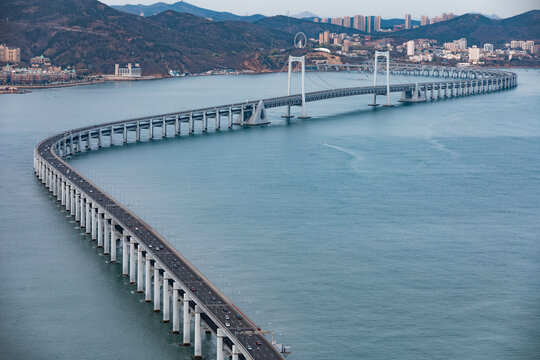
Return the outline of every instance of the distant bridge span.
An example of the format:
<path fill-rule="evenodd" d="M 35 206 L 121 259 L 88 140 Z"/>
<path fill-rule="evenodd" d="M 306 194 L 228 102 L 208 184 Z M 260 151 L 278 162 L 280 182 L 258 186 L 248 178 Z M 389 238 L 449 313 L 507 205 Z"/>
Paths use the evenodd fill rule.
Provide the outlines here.
<path fill-rule="evenodd" d="M 149 139 L 208 131 L 208 119 L 215 119 L 214 130 L 223 130 L 222 117 L 227 119 L 226 127 L 230 129 L 235 125 L 259 125 L 267 123 L 265 109 L 286 106 L 302 106 L 304 96 L 298 94 L 284 96 L 118 121 L 84 127 L 60 133 L 41 141 L 34 150 L 34 172 L 86 232 L 111 259 L 111 264 L 117 261 L 117 244 L 121 244 L 122 271 L 144 296 L 146 301 L 154 303 L 154 310 L 163 312 L 163 322 L 172 322 L 173 333 L 180 333 L 180 309 L 182 305 L 183 319 L 182 341 L 186 345 L 191 344 L 191 321 L 195 320 L 194 357 L 201 357 L 201 331 L 206 330 L 217 335 L 217 360 L 221 360 L 230 355 L 234 359 L 284 359 L 290 348 L 269 340 L 259 328 L 229 299 L 164 238 L 148 224 L 78 172 L 65 161 L 66 157 L 103 147 L 144 140 L 141 134 Z M 385 95 L 389 92 L 402 92 L 401 102 L 421 102 L 437 98 L 473 95 L 517 87 L 517 75 L 507 71 L 420 66 L 407 64 L 392 64 L 389 71 L 396 74 L 439 76 L 437 81 L 379 86 L 363 86 L 304 93 L 305 102 L 310 102 L 357 95 Z M 330 71 L 374 69 L 368 64 L 350 65 L 318 65 L 319 70 Z M 157 135 L 154 130 L 161 128 Z M 200 127 L 194 125 L 200 121 Z"/>

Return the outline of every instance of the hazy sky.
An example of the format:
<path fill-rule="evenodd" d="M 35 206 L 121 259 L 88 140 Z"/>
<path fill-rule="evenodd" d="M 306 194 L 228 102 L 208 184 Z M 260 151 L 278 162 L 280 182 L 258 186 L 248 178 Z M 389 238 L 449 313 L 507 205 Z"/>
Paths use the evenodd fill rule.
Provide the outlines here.
<path fill-rule="evenodd" d="M 456 14 L 462 14 L 470 12 L 478 12 L 491 15 L 496 14 L 502 17 L 510 17 L 534 9 L 540 9 L 540 0 L 452 0 L 448 1 L 432 0 L 372 0 L 368 1 L 352 0 L 298 0 L 294 1 L 288 0 L 235 0 L 231 1 L 215 0 L 191 0 L 186 2 L 201 7 L 219 11 L 228 11 L 241 15 L 259 13 L 266 15 L 288 14 L 293 15 L 303 11 L 310 11 L 321 17 L 334 17 L 352 14 L 373 15 L 380 15 L 384 18 L 403 17 L 405 13 L 411 13 L 414 18 L 418 18 L 423 14 L 430 16 L 436 16 L 443 12 L 452 12 Z M 151 4 L 159 0 L 100 0 L 108 4 Z M 173 3 L 177 0 L 164 0 L 168 3 Z"/>

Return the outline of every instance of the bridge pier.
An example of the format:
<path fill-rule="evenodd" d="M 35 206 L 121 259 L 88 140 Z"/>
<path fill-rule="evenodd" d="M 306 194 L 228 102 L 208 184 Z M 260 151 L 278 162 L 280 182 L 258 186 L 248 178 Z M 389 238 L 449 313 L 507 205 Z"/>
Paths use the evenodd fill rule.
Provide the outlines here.
<path fill-rule="evenodd" d="M 80 194 L 79 190 L 75 190 L 75 220 L 78 222 L 80 222 L 81 218 L 80 213 L 80 202 L 81 204 L 80 198 L 81 194 Z"/>
<path fill-rule="evenodd" d="M 137 293 L 143 293 L 144 289 L 144 267 L 143 250 L 139 243 L 138 245 L 137 243 Z"/>
<path fill-rule="evenodd" d="M 164 270 L 163 277 L 163 285 L 162 289 L 163 295 L 163 317 L 162 322 L 167 324 L 170 320 L 170 298 L 169 283 L 169 279 L 171 279 L 170 274 L 165 271 Z"/>
<path fill-rule="evenodd" d="M 117 261 L 117 236 L 115 227 L 115 223 L 113 219 L 111 219 L 110 230 L 110 253 L 111 263 L 116 263 Z"/>
<path fill-rule="evenodd" d="M 122 236 L 122 276 L 128 276 L 129 272 L 129 249 L 128 236 L 127 232 L 123 229 Z"/>
<path fill-rule="evenodd" d="M 190 113 L 189 118 L 188 126 L 189 128 L 188 130 L 189 134 L 193 134 L 194 132 L 194 124 L 193 113 Z"/>
<path fill-rule="evenodd" d="M 97 218 L 98 216 L 97 233 L 97 248 L 102 248 L 103 246 L 103 240 L 104 234 L 103 229 L 104 225 L 103 218 L 103 212 L 102 210 L 98 208 L 98 213 Z"/>
<path fill-rule="evenodd" d="M 97 208 L 95 204 L 92 204 L 91 211 L 91 238 L 92 240 L 96 240 L 97 238 Z"/>
<path fill-rule="evenodd" d="M 195 305 L 195 310 L 194 331 L 194 358 L 202 358 L 202 351 L 201 330 L 201 310 L 199 305 Z"/>
<path fill-rule="evenodd" d="M 164 116 L 162 119 L 162 138 L 165 138 L 167 135 L 166 123 L 166 119 Z"/>
<path fill-rule="evenodd" d="M 153 131 L 154 133 L 153 124 L 153 119 L 150 119 L 149 122 L 149 140 L 153 140 Z"/>
<path fill-rule="evenodd" d="M 154 297 L 153 301 L 154 305 L 153 311 L 156 312 L 160 312 L 161 310 L 161 303 L 160 294 L 161 286 L 160 271 L 161 267 L 156 262 L 154 265 Z"/>
<path fill-rule="evenodd" d="M 136 135 L 135 133 L 136 137 L 136 142 L 139 142 L 140 140 L 140 123 L 138 120 L 136 123 L 136 131 L 135 129 Z"/>
<path fill-rule="evenodd" d="M 233 344 L 232 347 L 232 360 L 239 360 L 239 356 L 240 354 L 239 350 L 238 350 L 236 345 Z"/>
<path fill-rule="evenodd" d="M 216 336 L 217 334 L 216 358 L 218 360 L 224 360 L 223 342 L 223 338 L 226 337 L 226 333 L 220 328 L 219 329 L 218 327 Z"/>
<path fill-rule="evenodd" d="M 207 112 L 205 111 L 203 112 L 202 127 L 202 132 L 207 132 Z"/>
<path fill-rule="evenodd" d="M 86 226 L 86 196 L 81 191 L 80 202 L 80 207 L 79 211 L 80 217 L 80 226 L 81 228 L 85 228 Z"/>
<path fill-rule="evenodd" d="M 229 129 L 232 128 L 232 109 L 230 106 L 228 109 L 228 127 Z"/>
<path fill-rule="evenodd" d="M 85 233 L 87 234 L 91 234 L 92 226 L 91 207 L 90 199 L 86 198 L 85 211 Z"/>
<path fill-rule="evenodd" d="M 61 205 L 64 206 L 66 205 L 66 183 L 62 178 L 61 189 Z"/>
<path fill-rule="evenodd" d="M 136 259 L 137 253 L 135 247 L 135 243 L 132 237 L 130 235 L 129 240 L 129 277 L 130 279 L 129 283 L 133 285 L 136 284 Z"/>
<path fill-rule="evenodd" d="M 103 239 L 104 251 L 104 255 L 109 255 L 110 253 L 110 241 L 111 243 L 110 234 L 110 228 L 111 230 L 110 222 L 112 219 L 106 214 L 104 214 Z"/>
<path fill-rule="evenodd" d="M 152 278 L 151 269 L 152 271 L 151 256 L 147 253 L 146 252 L 145 271 L 145 302 L 151 302 L 152 300 L 152 288 L 151 286 L 152 282 Z"/>
<path fill-rule="evenodd" d="M 179 290 L 181 289 L 178 283 L 175 281 L 173 284 L 173 294 L 172 298 L 173 312 L 173 320 L 172 333 L 174 334 L 178 334 L 180 326 L 179 325 L 179 300 L 180 302 L 179 294 Z"/>
<path fill-rule="evenodd" d="M 189 295 L 185 292 L 184 291 L 183 300 L 183 345 L 185 346 L 189 346 L 190 344 L 190 334 L 191 330 L 190 327 L 191 323 L 191 319 L 189 309 L 189 303 L 190 299 Z"/>

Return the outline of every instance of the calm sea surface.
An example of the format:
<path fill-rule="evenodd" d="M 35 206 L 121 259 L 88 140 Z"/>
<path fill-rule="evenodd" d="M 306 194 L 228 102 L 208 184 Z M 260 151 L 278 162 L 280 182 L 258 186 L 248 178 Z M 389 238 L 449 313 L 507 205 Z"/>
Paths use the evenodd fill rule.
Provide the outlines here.
<path fill-rule="evenodd" d="M 276 340 L 292 346 L 291 359 L 539 359 L 540 335 L 540 70 L 519 70 L 519 88 L 510 91 L 409 106 L 370 109 L 367 95 L 308 104 L 309 120 L 283 121 L 281 108 L 268 112 L 272 126 L 190 136 L 114 147 L 76 157 L 70 163 L 142 217 L 164 235 L 263 328 L 273 330 Z M 121 265 L 110 265 L 32 173 L 32 151 L 37 141 L 52 133 L 88 124 L 244 100 L 284 93 L 285 76 L 275 75 L 205 77 L 41 90 L 25 95 L 0 95 L 0 359 L 191 359 L 193 349 L 179 346 L 180 336 L 170 334 L 170 325 L 160 323 L 160 319 L 121 275 Z M 350 86 L 369 80 L 354 73 L 310 74 L 309 86 Z M 203 354 L 210 359 L 215 356 L 215 339 L 203 336 Z"/>

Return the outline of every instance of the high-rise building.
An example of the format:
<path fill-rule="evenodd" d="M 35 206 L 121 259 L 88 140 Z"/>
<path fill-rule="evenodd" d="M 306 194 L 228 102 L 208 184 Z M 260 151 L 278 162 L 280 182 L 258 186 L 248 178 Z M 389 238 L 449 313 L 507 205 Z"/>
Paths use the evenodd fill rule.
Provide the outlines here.
<path fill-rule="evenodd" d="M 332 18 L 331 21 L 332 24 L 340 26 L 343 26 L 343 18 L 339 17 L 340 18 Z"/>
<path fill-rule="evenodd" d="M 20 62 L 20 49 L 18 48 L 10 48 L 4 45 L 0 45 L 0 62 L 15 63 L 15 64 Z"/>
<path fill-rule="evenodd" d="M 319 43 L 320 45 L 324 44 L 324 32 L 320 33 L 319 34 Z"/>
<path fill-rule="evenodd" d="M 313 22 L 314 21 L 316 23 L 320 22 L 319 21 L 319 18 L 314 18 Z"/>
<path fill-rule="evenodd" d="M 374 21 L 374 31 L 376 32 L 381 30 L 381 16 L 375 16 Z"/>
<path fill-rule="evenodd" d="M 371 33 L 371 28 L 372 30 L 371 23 L 371 16 L 366 16 L 366 31 L 369 33 Z"/>
<path fill-rule="evenodd" d="M 405 29 L 410 29 L 411 27 L 411 15 L 409 14 L 405 14 Z"/>
<path fill-rule="evenodd" d="M 323 43 L 325 44 L 329 44 L 330 42 L 330 33 L 329 31 L 325 31 L 323 34 Z"/>
<path fill-rule="evenodd" d="M 360 15 L 355 15 L 353 19 L 353 27 L 361 31 L 366 31 L 365 24 L 365 20 L 364 16 Z"/>
<path fill-rule="evenodd" d="M 422 15 L 421 18 L 421 26 L 425 26 L 430 24 L 429 20 L 430 20 L 428 16 L 426 15 Z"/>
<path fill-rule="evenodd" d="M 467 40 L 466 38 L 462 38 L 458 40 L 457 41 L 457 48 L 461 50 L 463 50 L 467 49 Z"/>
<path fill-rule="evenodd" d="M 321 21 L 321 23 L 329 23 L 329 18 L 322 18 Z"/>
<path fill-rule="evenodd" d="M 411 40 L 407 42 L 407 56 L 414 56 L 415 52 L 415 44 L 414 40 Z"/>
<path fill-rule="evenodd" d="M 350 16 L 346 16 L 344 17 L 343 26 L 346 27 L 351 27 L 351 18 Z"/>

